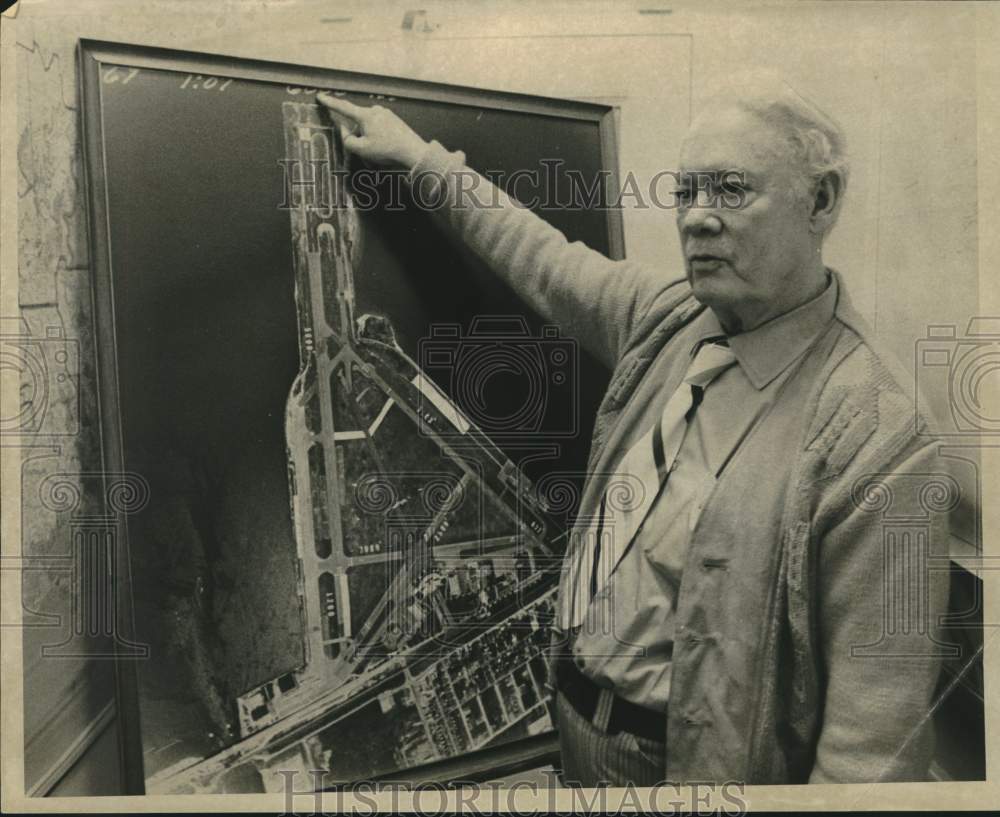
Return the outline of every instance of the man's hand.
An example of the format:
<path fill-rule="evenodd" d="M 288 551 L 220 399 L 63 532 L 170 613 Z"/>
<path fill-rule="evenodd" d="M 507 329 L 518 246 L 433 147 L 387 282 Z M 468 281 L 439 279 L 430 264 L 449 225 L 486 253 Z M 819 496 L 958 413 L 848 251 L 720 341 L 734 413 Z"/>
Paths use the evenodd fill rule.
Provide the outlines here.
<path fill-rule="evenodd" d="M 362 158 L 380 164 L 396 164 L 408 169 L 413 168 L 429 144 L 393 112 L 379 105 L 368 107 L 358 106 L 325 92 L 317 93 L 316 99 L 333 113 L 350 121 L 347 125 L 341 124 L 341 132 L 345 148 Z"/>

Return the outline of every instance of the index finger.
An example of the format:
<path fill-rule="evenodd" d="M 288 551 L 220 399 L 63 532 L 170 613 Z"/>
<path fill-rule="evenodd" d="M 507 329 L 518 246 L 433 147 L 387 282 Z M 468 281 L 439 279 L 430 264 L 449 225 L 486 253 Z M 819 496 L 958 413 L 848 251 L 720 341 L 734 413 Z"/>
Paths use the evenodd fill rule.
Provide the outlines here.
<path fill-rule="evenodd" d="M 337 98 L 326 92 L 321 92 L 316 95 L 316 100 L 334 112 L 347 117 L 361 124 L 363 124 L 368 114 L 367 108 L 356 105 L 344 99 Z"/>

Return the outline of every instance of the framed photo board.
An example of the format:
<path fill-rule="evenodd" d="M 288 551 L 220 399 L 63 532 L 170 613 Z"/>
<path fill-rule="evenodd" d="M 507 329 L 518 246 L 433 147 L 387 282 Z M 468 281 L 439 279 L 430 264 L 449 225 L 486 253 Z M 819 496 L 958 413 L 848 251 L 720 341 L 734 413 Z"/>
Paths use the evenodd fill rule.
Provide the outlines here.
<path fill-rule="evenodd" d="M 444 229 L 398 177 L 380 176 L 376 206 L 364 206 L 357 174 L 368 169 L 344 152 L 337 129 L 313 98 L 323 88 L 361 105 L 379 103 L 396 112 L 425 138 L 465 151 L 469 166 L 517 182 L 519 198 L 573 174 L 600 181 L 598 205 L 612 197 L 617 181 L 613 109 L 603 105 L 538 98 L 323 69 L 83 40 L 80 55 L 104 469 L 140 482 L 149 500 L 123 519 L 108 555 L 113 572 L 122 755 L 129 793 L 244 792 L 321 788 L 380 778 L 441 781 L 489 778 L 551 761 L 557 744 L 548 713 L 544 657 L 561 552 L 586 460 L 593 417 L 609 373 L 558 327 L 549 326 Z M 624 257 L 620 214 L 614 208 L 557 206 L 537 211 L 565 234 L 613 257 Z"/>

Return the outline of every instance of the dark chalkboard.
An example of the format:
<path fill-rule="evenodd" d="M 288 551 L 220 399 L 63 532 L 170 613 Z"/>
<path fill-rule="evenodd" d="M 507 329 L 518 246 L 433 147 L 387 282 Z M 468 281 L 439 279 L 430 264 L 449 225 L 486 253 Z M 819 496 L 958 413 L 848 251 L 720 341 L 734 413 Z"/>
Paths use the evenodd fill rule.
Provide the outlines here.
<path fill-rule="evenodd" d="M 605 172 L 611 198 L 615 163 L 610 108 L 349 73 L 86 41 L 81 52 L 106 467 L 138 474 L 150 484 L 150 502 L 128 520 L 128 550 L 118 562 L 119 591 L 134 604 L 134 620 L 123 613 L 118 635 L 151 648 L 148 660 L 121 667 L 126 768 L 133 791 L 164 771 L 228 750 L 239 742 L 233 701 L 303 662 L 294 533 L 291 518 L 284 418 L 290 386 L 300 368 L 291 231 L 281 105 L 311 101 L 317 88 L 334 90 L 359 105 L 379 103 L 399 113 L 420 135 L 466 153 L 469 165 L 485 172 L 537 171 L 539 188 L 522 176 L 514 193 L 523 198 L 542 193 L 544 183 L 566 184 L 567 172 L 592 180 Z M 499 428 L 532 393 L 523 373 L 501 368 L 465 406 L 446 367 L 427 372 L 489 434 L 490 417 L 498 418 L 497 446 L 533 480 L 553 472 L 583 472 L 596 405 L 607 383 L 607 371 L 556 327 L 551 328 L 474 257 L 445 234 L 431 214 L 411 205 L 404 188 L 401 209 L 374 208 L 358 214 L 361 240 L 354 266 L 356 313 L 386 317 L 402 350 L 419 363 L 422 343 L 439 325 L 454 325 L 459 338 L 498 324 L 526 327 L 528 342 L 554 338 L 571 350 L 568 387 L 546 393 L 547 407 L 524 427 Z M 615 258 L 623 255 L 620 221 L 611 209 L 554 207 L 538 212 L 567 236 Z M 510 766 L 509 757 L 486 749 L 479 764 L 459 771 L 474 774 Z M 252 791 L 258 784 L 233 773 L 220 776 L 219 790 Z M 370 773 L 393 771 L 373 761 Z"/>

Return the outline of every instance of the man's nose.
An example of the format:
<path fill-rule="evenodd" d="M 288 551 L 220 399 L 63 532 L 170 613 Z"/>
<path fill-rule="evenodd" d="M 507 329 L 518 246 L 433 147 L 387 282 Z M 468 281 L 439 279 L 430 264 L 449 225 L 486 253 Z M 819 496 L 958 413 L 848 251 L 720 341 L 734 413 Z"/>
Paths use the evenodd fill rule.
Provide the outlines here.
<path fill-rule="evenodd" d="M 721 232 L 723 227 L 722 221 L 714 208 L 699 204 L 678 211 L 678 227 L 682 235 L 715 235 Z"/>

